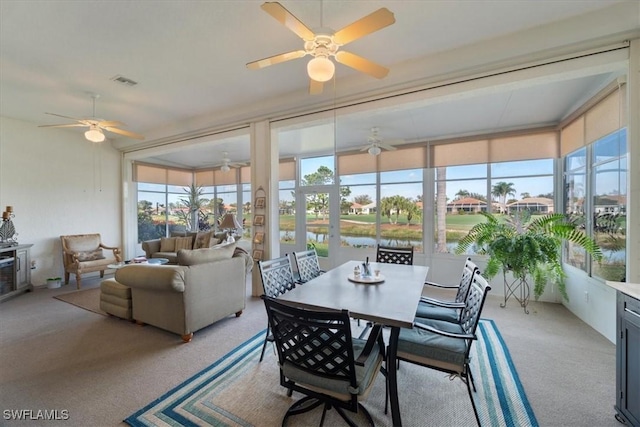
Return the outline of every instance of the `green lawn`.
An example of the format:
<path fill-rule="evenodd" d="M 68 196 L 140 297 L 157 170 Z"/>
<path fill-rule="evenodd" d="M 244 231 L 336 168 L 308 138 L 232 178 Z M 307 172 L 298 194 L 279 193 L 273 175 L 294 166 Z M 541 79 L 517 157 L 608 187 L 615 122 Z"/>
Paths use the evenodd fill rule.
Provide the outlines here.
<path fill-rule="evenodd" d="M 370 237 L 375 236 L 376 232 L 375 226 L 376 216 L 374 213 L 367 215 L 341 215 L 341 226 L 340 224 L 341 235 Z M 450 215 L 446 215 L 447 241 L 457 241 L 463 237 L 474 225 L 484 220 L 483 216 L 478 214 L 458 215 Z M 413 220 L 411 229 L 401 226 L 406 226 L 407 222 L 406 217 L 400 216 L 398 223 L 399 227 L 384 228 L 382 232 L 383 237 L 388 238 L 409 239 L 420 240 L 422 237 L 421 229 L 414 228 L 420 223 Z M 295 215 L 280 215 L 280 229 L 283 231 L 294 231 L 295 227 Z M 326 227 L 320 225 L 318 226 L 311 226 L 309 230 L 322 234 Z M 308 215 L 306 220 L 312 223 L 316 220 L 315 215 Z M 388 218 L 382 217 L 382 225 L 389 225 Z"/>

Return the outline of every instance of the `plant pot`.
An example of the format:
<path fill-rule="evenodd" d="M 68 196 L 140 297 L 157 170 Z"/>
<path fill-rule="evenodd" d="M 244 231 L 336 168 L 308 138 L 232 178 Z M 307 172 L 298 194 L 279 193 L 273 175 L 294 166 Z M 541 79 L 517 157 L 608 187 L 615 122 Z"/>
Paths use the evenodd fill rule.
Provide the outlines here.
<path fill-rule="evenodd" d="M 61 278 L 48 278 L 47 281 L 47 288 L 49 289 L 53 289 L 60 288 L 61 286 Z"/>

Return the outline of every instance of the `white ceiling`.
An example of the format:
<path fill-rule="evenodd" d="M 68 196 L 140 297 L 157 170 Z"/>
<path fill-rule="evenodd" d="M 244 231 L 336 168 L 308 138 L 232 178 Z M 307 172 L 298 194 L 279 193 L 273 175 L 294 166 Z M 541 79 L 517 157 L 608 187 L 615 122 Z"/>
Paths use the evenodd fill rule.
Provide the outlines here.
<path fill-rule="evenodd" d="M 382 81 L 337 64 L 335 82 L 326 85 L 323 96 L 307 95 L 306 59 L 298 59 L 256 71 L 245 69 L 246 62 L 302 48 L 302 40 L 259 8 L 262 1 L 66 1 L 56 0 L 28 1 L 0 0 L 0 115 L 40 124 L 66 123 L 44 112 L 80 118 L 92 116 L 90 93 L 100 93 L 96 108 L 97 117 L 125 122 L 125 129 L 148 136 L 144 143 L 109 134 L 116 148 L 141 147 L 185 135 L 247 123 L 251 119 L 279 117 L 353 101 L 363 96 L 381 95 L 444 79 L 450 75 L 517 58 L 522 62 L 528 55 L 622 34 L 637 34 L 640 30 L 640 3 L 634 0 L 568 0 L 332 1 L 280 1 L 289 11 L 315 31 L 322 26 L 337 30 L 383 6 L 395 13 L 396 23 L 343 47 L 348 50 L 392 69 Z M 574 108 L 622 71 L 614 65 L 582 72 L 458 96 L 360 112 L 336 117 L 338 150 L 353 149 L 365 145 L 371 127 L 379 126 L 382 139 L 403 139 L 408 142 L 557 123 Z M 234 162 L 250 159 L 247 135 L 230 138 L 199 138 L 193 149 L 159 155 L 155 161 L 196 168 L 217 163 L 225 150 Z M 335 132 L 325 124 L 302 136 L 299 129 L 280 133 L 281 155 L 319 152 L 327 148 L 309 136 Z M 110 79 L 120 74 L 139 83 L 133 87 L 121 86 Z M 47 131 L 71 132 L 82 138 L 81 130 L 52 129 Z"/>

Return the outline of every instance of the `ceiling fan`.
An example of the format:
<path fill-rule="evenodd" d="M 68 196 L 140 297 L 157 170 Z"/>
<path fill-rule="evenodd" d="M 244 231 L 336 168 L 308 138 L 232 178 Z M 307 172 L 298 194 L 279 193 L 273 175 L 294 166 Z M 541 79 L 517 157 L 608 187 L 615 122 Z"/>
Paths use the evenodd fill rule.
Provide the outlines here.
<path fill-rule="evenodd" d="M 41 125 L 38 127 L 86 127 L 90 128 L 84 134 L 87 140 L 94 142 L 101 142 L 105 140 L 104 130 L 135 139 L 144 140 L 145 137 L 136 133 L 121 129 L 118 128 L 125 125 L 125 124 L 119 121 L 109 121 L 98 118 L 95 117 L 95 104 L 96 100 L 100 96 L 97 94 L 91 94 L 93 101 L 93 114 L 92 118 L 80 119 L 52 113 L 44 113 L 51 115 L 77 121 L 79 123 L 67 124 Z"/>
<path fill-rule="evenodd" d="M 289 52 L 269 57 L 246 64 L 248 69 L 257 69 L 309 55 L 313 57 L 307 64 L 307 71 L 310 78 L 309 94 L 322 94 L 323 83 L 333 77 L 335 70 L 335 65 L 329 58 L 334 57 L 337 62 L 378 78 L 384 78 L 388 73 L 388 69 L 362 57 L 346 51 L 338 50 L 344 45 L 390 25 L 395 22 L 394 14 L 385 8 L 381 8 L 335 32 L 325 29 L 315 33 L 293 15 L 278 2 L 265 2 L 261 8 L 304 40 L 304 49 Z"/>
<path fill-rule="evenodd" d="M 392 145 L 396 144 L 400 144 L 404 142 L 404 139 L 387 140 L 383 142 L 379 135 L 379 127 L 371 127 L 371 134 L 367 137 L 368 144 L 359 151 L 366 151 L 370 154 L 376 156 L 380 154 L 383 149 L 390 151 L 398 149 Z"/>
<path fill-rule="evenodd" d="M 230 158 L 228 156 L 228 152 L 224 152 L 223 155 L 222 163 L 220 163 L 216 165 L 213 166 L 216 167 L 220 167 L 221 172 L 226 172 L 230 171 L 231 168 L 238 168 L 244 166 L 248 165 L 247 164 L 242 162 L 232 162 Z"/>

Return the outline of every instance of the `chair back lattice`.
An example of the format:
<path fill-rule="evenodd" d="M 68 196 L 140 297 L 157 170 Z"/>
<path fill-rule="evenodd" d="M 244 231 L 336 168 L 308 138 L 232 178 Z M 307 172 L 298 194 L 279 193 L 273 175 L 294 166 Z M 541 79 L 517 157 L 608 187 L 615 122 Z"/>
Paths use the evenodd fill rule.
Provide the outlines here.
<path fill-rule="evenodd" d="M 378 245 L 377 248 L 376 258 L 376 262 L 383 263 L 413 265 L 413 246 L 405 247 L 394 247 Z"/>
<path fill-rule="evenodd" d="M 461 279 L 455 299 L 455 302 L 462 303 L 466 300 L 470 287 L 475 272 L 479 270 L 476 264 L 472 262 L 468 257 L 463 268 Z"/>
<path fill-rule="evenodd" d="M 357 387 L 354 353 L 353 349 L 349 315 L 347 310 L 337 311 L 323 311 L 307 310 L 290 306 L 274 299 L 263 296 L 264 301 L 279 357 L 280 366 L 288 363 L 302 370 L 327 379 L 346 381 L 353 387 Z"/>
<path fill-rule="evenodd" d="M 276 298 L 281 295 L 296 287 L 289 258 L 286 256 L 270 260 L 258 262 L 261 277 L 262 281 L 264 294 L 272 298 Z"/>
<path fill-rule="evenodd" d="M 460 321 L 462 327 L 467 334 L 475 334 L 487 293 L 491 288 L 485 278 L 476 270 L 471 283 L 468 296 L 466 300 L 465 306 L 462 310 Z M 467 347 L 470 348 L 470 341 Z"/>
<path fill-rule="evenodd" d="M 315 249 L 304 251 L 294 252 L 294 258 L 300 278 L 300 281 L 304 283 L 320 275 L 321 271 L 318 260 L 318 257 Z"/>

